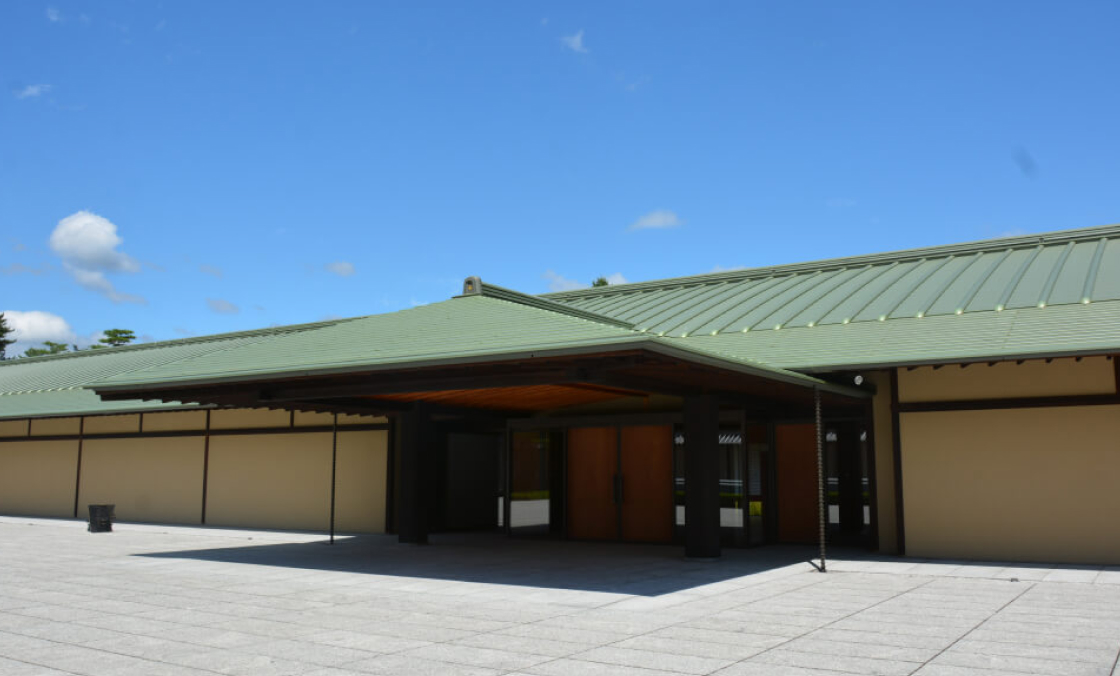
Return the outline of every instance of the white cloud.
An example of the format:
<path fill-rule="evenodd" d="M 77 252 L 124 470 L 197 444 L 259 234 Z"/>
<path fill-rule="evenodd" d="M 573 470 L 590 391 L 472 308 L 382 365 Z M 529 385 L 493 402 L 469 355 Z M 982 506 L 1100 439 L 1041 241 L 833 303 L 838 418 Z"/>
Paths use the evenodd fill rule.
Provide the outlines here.
<path fill-rule="evenodd" d="M 123 241 L 117 234 L 117 226 L 105 218 L 84 210 L 60 220 L 52 233 L 49 242 L 51 249 L 62 259 L 64 267 L 81 286 L 102 294 L 115 303 L 127 302 L 136 303 L 146 302 L 142 297 L 117 291 L 105 274 L 119 272 L 135 273 L 140 270 L 140 263 L 117 248 Z"/>
<path fill-rule="evenodd" d="M 215 266 L 205 264 L 199 265 L 199 271 L 205 274 L 213 276 L 219 279 L 223 277 L 223 273 L 222 269 Z"/>
<path fill-rule="evenodd" d="M 743 270 L 748 269 L 744 266 L 735 266 L 727 267 L 717 264 L 709 271 L 712 273 L 727 272 Z"/>
<path fill-rule="evenodd" d="M 62 16 L 60 12 L 56 8 L 52 7 L 48 7 L 46 10 L 46 15 L 47 19 L 51 22 L 58 22 L 62 21 Z"/>
<path fill-rule="evenodd" d="M 206 302 L 210 310 L 219 314 L 236 314 L 240 312 L 240 308 L 236 305 L 226 300 L 222 299 L 207 298 Z"/>
<path fill-rule="evenodd" d="M 8 357 L 21 353 L 26 349 L 48 341 L 71 344 L 77 341 L 77 336 L 66 320 L 60 316 L 44 311 L 25 311 L 5 310 L 3 313 L 7 323 L 13 330 L 11 335 L 17 342 L 7 348 Z"/>
<path fill-rule="evenodd" d="M 560 37 L 561 43 L 566 47 L 577 53 L 588 53 L 589 51 L 583 43 L 584 31 L 585 30 L 581 29 L 573 35 Z"/>
<path fill-rule="evenodd" d="M 629 230 L 658 229 L 665 229 L 677 227 L 684 223 L 675 212 L 667 210 L 656 210 L 643 215 L 629 226 Z"/>
<path fill-rule="evenodd" d="M 621 284 L 625 284 L 629 281 L 619 272 L 606 276 L 608 284 L 612 285 Z"/>
<path fill-rule="evenodd" d="M 14 98 L 19 99 L 35 98 L 50 91 L 53 87 L 49 84 L 31 84 L 33 85 L 28 85 L 21 90 L 13 92 Z"/>
<path fill-rule="evenodd" d="M 337 261 L 328 264 L 324 267 L 327 271 L 342 277 L 348 277 L 355 274 L 355 268 L 352 263 L 344 261 Z"/>
<path fill-rule="evenodd" d="M 141 266 L 135 259 L 116 249 L 123 241 L 117 233 L 117 226 L 107 219 L 87 211 L 80 211 L 59 221 L 50 238 L 50 248 L 67 262 L 79 267 L 109 271 L 137 272 Z"/>
<path fill-rule="evenodd" d="M 563 277 L 552 270 L 547 270 L 541 277 L 549 281 L 549 290 L 553 292 L 574 290 L 578 289 L 587 288 L 588 285 L 574 280 Z"/>

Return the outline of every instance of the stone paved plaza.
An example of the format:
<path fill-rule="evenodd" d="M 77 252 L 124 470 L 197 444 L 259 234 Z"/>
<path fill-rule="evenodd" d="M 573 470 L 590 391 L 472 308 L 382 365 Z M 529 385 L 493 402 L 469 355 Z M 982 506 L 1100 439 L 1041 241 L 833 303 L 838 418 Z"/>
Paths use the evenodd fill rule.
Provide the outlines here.
<path fill-rule="evenodd" d="M 0 517 L 0 675 L 66 674 L 138 676 L 223 674 L 337 676 L 364 674 L 448 675 L 491 674 L 650 676 L 700 674 L 777 676 L 847 674 L 986 676 L 1003 673 L 1116 676 L 1120 640 L 1120 568 L 989 565 L 866 557 L 846 551 L 821 575 L 806 560 L 813 550 L 788 547 L 729 552 L 718 562 L 685 561 L 679 548 L 520 541 L 481 535 L 436 537 L 429 547 L 402 546 L 388 536 L 343 537 L 330 547 L 320 535 L 121 525 L 111 534 L 87 534 L 82 523 Z"/>

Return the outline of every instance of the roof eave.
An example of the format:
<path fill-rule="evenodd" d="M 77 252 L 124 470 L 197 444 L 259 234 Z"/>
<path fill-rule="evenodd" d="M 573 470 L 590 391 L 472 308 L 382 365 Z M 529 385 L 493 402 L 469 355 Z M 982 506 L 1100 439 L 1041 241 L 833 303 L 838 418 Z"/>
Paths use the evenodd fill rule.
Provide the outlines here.
<path fill-rule="evenodd" d="M 473 355 L 461 357 L 431 358 L 380 364 L 355 364 L 332 368 L 307 369 L 279 374 L 272 372 L 268 373 L 162 381 L 149 383 L 92 384 L 88 387 L 99 394 L 111 395 L 124 393 L 141 395 L 145 392 L 166 391 L 170 389 L 202 387 L 237 383 L 246 384 L 275 380 L 279 377 L 290 378 L 305 378 L 366 373 L 372 374 L 396 371 L 521 361 L 574 356 L 606 355 L 629 351 L 645 350 L 689 362 L 722 369 L 849 397 L 865 398 L 871 395 L 867 392 L 834 384 L 815 377 L 788 370 L 726 358 L 683 346 L 671 344 L 663 339 L 643 336 L 607 343 L 597 343 L 576 347 L 524 350 L 506 353 Z"/>
<path fill-rule="evenodd" d="M 878 370 L 927 366 L 940 366 L 956 364 L 978 364 L 982 363 L 1084 357 L 1114 357 L 1120 353 L 1120 347 L 1114 348 L 1096 348 L 1092 349 L 1018 353 L 1014 354 L 958 356 L 924 359 L 875 362 L 857 362 L 795 367 L 799 372 L 810 373 L 826 373 L 840 371 L 863 370 Z"/>

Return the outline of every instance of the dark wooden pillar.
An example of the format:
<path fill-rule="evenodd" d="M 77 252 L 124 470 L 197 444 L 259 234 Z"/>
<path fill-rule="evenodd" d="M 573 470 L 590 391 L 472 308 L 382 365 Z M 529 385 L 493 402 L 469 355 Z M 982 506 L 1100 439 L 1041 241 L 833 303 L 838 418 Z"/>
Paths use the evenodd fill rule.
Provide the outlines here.
<path fill-rule="evenodd" d="M 719 406 L 715 397 L 704 395 L 686 397 L 684 405 L 685 467 L 685 552 L 687 557 L 702 558 L 712 558 L 721 556 L 720 532 L 719 475 Z"/>
<path fill-rule="evenodd" d="M 436 437 L 427 405 L 418 402 L 412 409 L 400 415 L 396 426 L 399 436 L 397 463 L 399 470 L 399 482 L 397 496 L 397 530 L 400 543 L 424 544 L 428 543 L 429 523 L 429 508 L 427 488 L 431 481 L 433 446 Z"/>

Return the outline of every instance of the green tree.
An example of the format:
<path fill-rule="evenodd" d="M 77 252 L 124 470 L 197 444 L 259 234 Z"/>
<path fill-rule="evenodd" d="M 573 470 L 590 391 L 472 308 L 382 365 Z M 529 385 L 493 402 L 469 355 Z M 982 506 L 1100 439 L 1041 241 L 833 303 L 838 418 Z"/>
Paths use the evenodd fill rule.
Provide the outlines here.
<path fill-rule="evenodd" d="M 601 276 L 592 281 L 591 287 L 599 287 L 608 286 L 610 283 L 606 277 Z"/>
<path fill-rule="evenodd" d="M 69 346 L 64 343 L 60 343 L 49 341 L 44 341 L 42 348 L 29 348 L 25 351 L 24 356 L 31 357 L 57 354 L 65 352 L 69 350 Z"/>
<path fill-rule="evenodd" d="M 8 336 L 14 329 L 7 324 L 4 313 L 0 313 L 0 360 L 6 359 L 6 351 L 7 347 L 17 342 L 13 339 L 8 338 Z"/>
<path fill-rule="evenodd" d="M 99 340 L 99 344 L 91 347 L 114 347 L 128 344 L 135 340 L 135 335 L 133 331 L 125 329 L 114 329 L 104 330 L 103 337 Z"/>

